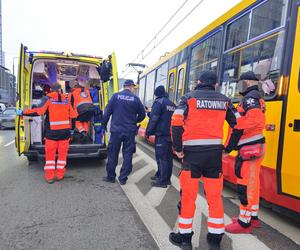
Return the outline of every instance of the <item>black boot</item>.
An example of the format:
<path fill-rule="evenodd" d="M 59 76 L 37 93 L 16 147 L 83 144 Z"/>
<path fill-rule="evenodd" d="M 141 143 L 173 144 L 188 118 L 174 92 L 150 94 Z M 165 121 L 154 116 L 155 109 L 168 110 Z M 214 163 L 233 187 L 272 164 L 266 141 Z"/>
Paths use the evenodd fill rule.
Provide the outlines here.
<path fill-rule="evenodd" d="M 169 239 L 171 243 L 184 249 L 192 249 L 192 245 L 191 240 L 194 233 L 192 232 L 193 233 L 182 234 L 178 232 L 178 233 L 171 232 L 169 236 Z"/>
<path fill-rule="evenodd" d="M 220 243 L 222 239 L 223 235 L 224 234 L 216 234 L 208 233 L 207 236 L 207 241 L 210 247 L 210 250 L 220 250 Z"/>

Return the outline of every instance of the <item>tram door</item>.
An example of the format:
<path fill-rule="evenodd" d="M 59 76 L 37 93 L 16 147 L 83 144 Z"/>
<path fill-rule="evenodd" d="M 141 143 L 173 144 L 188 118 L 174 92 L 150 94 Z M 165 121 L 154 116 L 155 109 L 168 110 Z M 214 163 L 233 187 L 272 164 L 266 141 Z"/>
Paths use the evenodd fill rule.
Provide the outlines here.
<path fill-rule="evenodd" d="M 168 75 L 168 79 L 167 90 L 169 97 L 170 100 L 174 102 L 175 96 L 175 92 L 176 94 L 175 89 L 177 76 L 176 74 L 177 70 L 176 67 L 174 68 L 169 70 Z"/>
<path fill-rule="evenodd" d="M 300 102 L 300 1 L 298 1 L 298 13 L 295 37 L 294 48 L 291 68 L 289 88 L 288 91 L 287 101 L 286 118 L 284 130 L 284 140 L 282 156 L 282 163 L 280 173 L 281 183 L 281 192 L 292 196 L 300 198 L 300 160 L 299 156 L 300 148 L 300 108 L 299 110 Z"/>
<path fill-rule="evenodd" d="M 179 66 L 178 65 L 177 71 L 177 75 L 176 88 L 174 102 L 176 104 L 178 104 L 179 101 L 182 96 L 183 96 L 185 87 L 186 69 L 186 63 L 184 63 Z"/>

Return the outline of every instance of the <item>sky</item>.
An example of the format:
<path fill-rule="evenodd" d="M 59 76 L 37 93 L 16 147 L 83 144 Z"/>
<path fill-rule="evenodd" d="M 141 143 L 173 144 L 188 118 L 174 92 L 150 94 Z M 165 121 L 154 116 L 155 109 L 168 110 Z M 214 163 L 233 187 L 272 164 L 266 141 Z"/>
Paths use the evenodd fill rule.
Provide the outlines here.
<path fill-rule="evenodd" d="M 241 0 L 155 0 L 148 1 L 144 0 L 16 0 L 2 0 L 2 19 L 3 49 L 5 53 L 5 66 L 12 70 L 14 60 L 16 72 L 18 60 L 20 44 L 22 43 L 28 47 L 30 51 L 48 50 L 59 51 L 96 55 L 106 57 L 114 51 L 117 57 L 119 77 L 136 78 L 134 70 L 130 69 L 124 70 L 127 63 L 141 63 L 151 66 L 166 52 L 170 52 L 235 5 Z M 202 3 L 148 56 L 142 60 L 141 56 L 133 61 L 182 4 L 183 6 L 178 13 L 167 26 L 145 50 L 144 55 L 156 44 L 174 27 L 200 2 Z"/>

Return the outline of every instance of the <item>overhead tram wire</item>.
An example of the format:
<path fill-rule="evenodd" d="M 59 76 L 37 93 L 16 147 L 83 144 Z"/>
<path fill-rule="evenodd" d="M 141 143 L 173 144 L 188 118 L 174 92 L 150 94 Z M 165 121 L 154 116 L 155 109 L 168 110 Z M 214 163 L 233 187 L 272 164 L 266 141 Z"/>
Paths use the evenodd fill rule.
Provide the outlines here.
<path fill-rule="evenodd" d="M 143 57 L 138 63 L 140 63 L 148 56 L 152 53 L 154 49 L 155 49 L 170 35 L 180 24 L 200 6 L 205 0 L 200 0 L 191 10 L 188 14 L 181 19 L 169 32 L 160 40 L 157 44 L 153 46 L 151 50 L 145 55 Z M 128 73 L 123 77 L 125 77 L 130 73 Z M 140 52 L 139 56 L 141 54 Z"/>
<path fill-rule="evenodd" d="M 169 19 L 155 35 L 147 44 L 142 50 L 132 61 L 133 62 L 138 59 L 141 54 L 143 57 L 143 53 L 153 41 L 155 41 L 157 36 L 161 33 L 172 20 L 178 13 L 186 4 L 189 0 L 185 0 L 183 3 L 175 12 Z M 127 70 L 129 66 L 127 65 L 125 69 L 122 72 L 122 74 Z"/>
<path fill-rule="evenodd" d="M 176 28 L 190 15 L 205 1 L 203 0 L 202 0 L 198 2 L 196 6 L 194 6 L 192 10 L 177 23 L 163 38 L 155 45 L 153 47 L 142 59 L 142 60 L 139 61 L 139 63 L 143 61 L 146 57 L 150 55 L 154 49 L 160 45 Z"/>

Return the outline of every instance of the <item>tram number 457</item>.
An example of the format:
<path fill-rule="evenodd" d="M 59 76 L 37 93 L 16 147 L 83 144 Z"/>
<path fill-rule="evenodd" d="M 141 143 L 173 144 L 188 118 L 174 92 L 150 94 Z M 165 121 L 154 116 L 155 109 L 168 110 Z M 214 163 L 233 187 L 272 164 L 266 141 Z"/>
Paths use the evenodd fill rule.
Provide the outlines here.
<path fill-rule="evenodd" d="M 230 98 L 234 98 L 235 96 L 236 87 L 237 83 L 235 82 L 231 82 L 227 81 L 229 82 L 224 82 L 222 83 L 221 92 L 223 94 Z"/>

